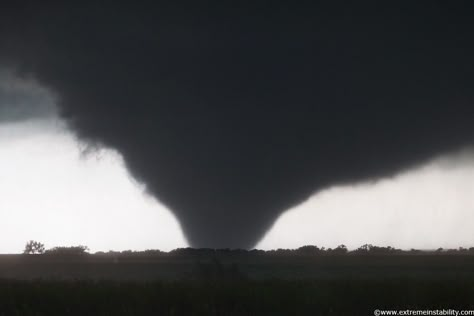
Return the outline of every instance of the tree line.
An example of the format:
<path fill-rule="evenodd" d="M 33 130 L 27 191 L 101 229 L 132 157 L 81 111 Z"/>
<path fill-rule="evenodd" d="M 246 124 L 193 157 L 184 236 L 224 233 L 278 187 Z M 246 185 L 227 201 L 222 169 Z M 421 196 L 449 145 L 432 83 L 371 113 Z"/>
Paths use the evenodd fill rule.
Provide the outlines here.
<path fill-rule="evenodd" d="M 167 252 L 154 249 L 150 249 L 142 251 L 135 251 L 131 250 L 119 251 L 95 252 L 94 255 L 105 256 L 187 256 L 214 255 L 232 255 L 281 256 L 313 256 L 336 255 L 405 255 L 428 254 L 467 254 L 474 255 L 474 247 L 468 248 L 460 247 L 456 249 L 447 249 L 439 248 L 435 250 L 421 250 L 415 249 L 405 250 L 399 249 L 389 246 L 385 247 L 377 246 L 370 244 L 365 244 L 354 250 L 350 250 L 342 244 L 334 248 L 319 247 L 314 245 L 307 245 L 294 249 L 286 249 L 264 250 L 255 249 L 251 250 L 226 248 L 222 249 L 204 248 L 178 248 Z M 25 244 L 24 254 L 67 255 L 91 255 L 89 248 L 83 245 L 75 246 L 60 246 L 47 249 L 41 242 L 30 240 Z"/>

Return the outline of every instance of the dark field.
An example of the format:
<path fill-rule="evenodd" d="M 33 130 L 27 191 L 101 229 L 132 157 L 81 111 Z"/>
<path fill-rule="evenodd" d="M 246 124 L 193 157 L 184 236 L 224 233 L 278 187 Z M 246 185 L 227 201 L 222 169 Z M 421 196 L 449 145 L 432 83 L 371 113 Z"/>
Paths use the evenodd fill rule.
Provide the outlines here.
<path fill-rule="evenodd" d="M 0 279 L 14 279 L 29 280 L 33 279 L 74 280 L 107 280 L 130 281 L 179 280 L 219 278 L 226 278 L 304 280 L 312 279 L 325 280 L 384 279 L 411 278 L 427 280 L 461 280 L 474 279 L 474 254 L 429 254 L 361 255 L 355 254 L 333 255 L 261 255 L 239 254 L 213 254 L 205 253 L 201 255 L 104 255 L 90 254 L 78 256 L 72 255 L 64 256 L 42 255 L 0 255 Z"/>
<path fill-rule="evenodd" d="M 320 256 L 252 256 L 248 255 L 192 256 L 134 256 L 86 255 L 82 256 L 12 255 L 0 256 L 0 316 L 7 315 L 373 315 L 374 309 L 459 309 L 474 309 L 474 255 L 420 254 L 416 255 L 342 255 Z"/>
<path fill-rule="evenodd" d="M 474 287 L 472 281 L 463 280 L 437 281 L 415 280 L 411 279 L 389 280 L 328 280 L 298 281 L 294 280 L 226 281 L 205 282 L 187 281 L 143 283 L 125 283 L 106 281 L 93 282 L 89 281 L 2 281 L 0 288 L 0 315 L 373 315 L 373 309 L 445 309 L 449 308 L 464 309 L 474 309 Z"/>

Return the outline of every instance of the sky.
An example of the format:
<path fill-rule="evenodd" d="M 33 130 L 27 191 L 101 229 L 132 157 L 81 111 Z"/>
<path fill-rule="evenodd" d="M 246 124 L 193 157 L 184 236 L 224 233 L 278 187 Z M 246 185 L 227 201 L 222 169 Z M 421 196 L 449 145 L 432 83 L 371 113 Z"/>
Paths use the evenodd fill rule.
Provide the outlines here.
<path fill-rule="evenodd" d="M 92 251 L 160 249 L 166 251 L 186 246 L 179 224 L 171 213 L 145 191 L 143 186 L 135 181 L 127 172 L 120 154 L 113 150 L 101 148 L 91 151 L 68 129 L 58 115 L 53 95 L 31 80 L 20 80 L 4 70 L 0 78 L 0 113 L 4 119 L 0 121 L 0 241 L 0 253 L 20 253 L 28 240 L 39 240 L 49 248 L 56 246 L 87 245 Z"/>
<path fill-rule="evenodd" d="M 0 228 L 1 234 L 0 253 L 16 253 L 21 252 L 27 240 L 41 241 L 49 248 L 56 246 L 86 245 L 95 251 L 121 250 L 132 249 L 136 250 L 159 249 L 167 251 L 186 245 L 178 223 L 172 214 L 148 195 L 144 193 L 143 187 L 137 184 L 128 174 L 118 153 L 108 150 L 102 150 L 98 153 L 84 155 L 74 136 L 62 127 L 60 122 L 42 121 L 31 121 L 0 125 L 0 189 L 2 196 L 0 203 Z"/>
<path fill-rule="evenodd" d="M 303 244 L 314 244 L 333 248 L 342 243 L 353 250 L 364 244 L 391 246 L 404 249 L 427 249 L 469 247 L 474 247 L 474 150 L 466 149 L 458 152 L 436 158 L 417 168 L 402 172 L 392 177 L 370 182 L 363 182 L 351 185 L 333 187 L 320 192 L 282 215 L 275 224 L 273 228 L 258 245 L 263 248 L 296 248 Z"/>
<path fill-rule="evenodd" d="M 472 204 L 466 195 L 473 184 L 458 174 L 468 173 L 474 145 L 474 44 L 474 2 L 354 2 L 342 6 L 333 2 L 309 2 L 304 4 L 281 1 L 230 4 L 223 2 L 208 4 L 196 1 L 135 3 L 49 2 L 25 1 L 2 7 L 0 19 L 0 119 L 7 135 L 5 141 L 28 143 L 27 138 L 59 134 L 79 144 L 80 160 L 105 147 L 119 157 L 125 174 L 170 212 L 179 224 L 184 239 L 193 247 L 250 249 L 258 245 L 285 245 L 278 230 L 303 232 L 303 226 L 283 228 L 311 205 L 311 220 L 303 216 L 298 222 L 324 224 L 309 235 L 335 226 L 342 216 L 359 218 L 360 224 L 344 225 L 340 237 L 355 244 L 376 225 L 372 242 L 395 239 L 393 230 L 401 225 L 399 236 L 414 236 L 410 223 L 417 223 L 419 238 L 408 238 L 413 246 L 431 246 L 442 241 L 456 243 L 465 237 L 450 224 L 429 242 L 430 219 L 460 224 L 459 218 L 469 218 Z M 331 232 L 313 236 L 321 243 L 330 243 L 337 239 Z M 54 146 L 44 146 L 44 157 L 59 156 Z M 365 197 L 351 199 L 351 191 Z M 455 161 L 454 167 L 437 159 Z M 53 180 L 54 168 L 45 178 Z M 397 242 L 406 245 L 406 237 L 401 237 Z M 111 195 L 118 202 L 122 194 Z M 45 143 L 57 144 L 56 137 Z M 39 157 L 30 157 L 32 166 Z M 62 131 L 54 134 L 49 127 Z M 7 162 L 1 167 L 10 170 Z M 114 180 L 107 189 L 114 189 Z"/>
<path fill-rule="evenodd" d="M 7 114 L 8 101 L 14 94 L 18 106 L 23 109 L 21 115 L 16 111 L 14 119 L 0 121 L 0 253 L 19 253 L 29 239 L 41 241 L 49 248 L 56 246 L 87 245 L 92 251 L 161 249 L 165 251 L 189 245 L 174 214 L 146 191 L 145 185 L 138 182 L 127 171 L 120 153 L 113 149 L 101 148 L 87 150 L 87 145 L 76 137 L 58 116 L 53 96 L 33 82 L 8 80 L 9 75 L 4 72 L 0 87 L 3 92 L 0 110 Z M 474 245 L 474 150 L 466 148 L 430 160 L 421 166 L 382 179 L 332 187 L 321 191 L 279 217 L 273 226 L 256 247 L 262 249 L 295 248 L 308 244 L 334 248 L 343 243 L 352 250 L 366 243 L 407 249 L 414 248 L 424 249 L 470 247 Z M 39 116 L 37 106 L 43 109 Z"/>

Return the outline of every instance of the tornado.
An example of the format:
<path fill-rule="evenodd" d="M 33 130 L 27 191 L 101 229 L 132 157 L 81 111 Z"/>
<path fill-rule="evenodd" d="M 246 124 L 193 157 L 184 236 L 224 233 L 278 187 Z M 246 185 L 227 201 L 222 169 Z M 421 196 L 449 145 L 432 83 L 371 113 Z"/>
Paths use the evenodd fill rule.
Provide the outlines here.
<path fill-rule="evenodd" d="M 146 186 L 147 192 L 169 208 L 178 219 L 191 246 L 196 247 L 249 249 L 255 246 L 282 213 L 328 186 L 390 176 L 439 155 L 474 143 L 474 46 L 472 42 L 474 11 L 470 3 L 392 3 L 354 4 L 343 6 L 315 3 L 304 6 L 276 1 L 269 3 L 207 3 L 194 1 L 135 4 L 119 1 L 100 4 L 96 2 L 64 3 L 22 1 L 4 8 L 0 14 L 0 65 L 14 69 L 18 76 L 29 76 L 54 93 L 61 116 L 80 139 L 88 144 L 114 148 L 121 153 L 131 175 Z"/>

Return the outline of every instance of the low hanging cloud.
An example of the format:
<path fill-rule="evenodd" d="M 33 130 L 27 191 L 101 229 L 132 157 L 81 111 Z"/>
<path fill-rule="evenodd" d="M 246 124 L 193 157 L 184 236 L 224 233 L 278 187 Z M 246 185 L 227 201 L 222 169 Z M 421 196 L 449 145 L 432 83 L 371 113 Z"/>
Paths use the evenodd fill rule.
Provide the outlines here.
<path fill-rule="evenodd" d="M 139 5 L 100 5 L 92 3 L 50 5 L 42 3 L 23 2 L 0 12 L 0 62 L 16 69 L 18 74 L 31 76 L 57 96 L 60 114 L 80 138 L 94 144 L 102 144 L 120 151 L 131 174 L 147 186 L 147 190 L 172 210 L 178 218 L 191 245 L 201 247 L 253 247 L 282 212 L 306 199 L 315 192 L 332 185 L 389 176 L 440 154 L 474 143 L 473 77 L 474 73 L 472 37 L 473 27 L 473 8 L 462 4 L 413 4 L 407 7 L 383 3 L 372 6 L 353 5 L 340 8 L 329 5 L 295 6 L 278 4 L 229 7 L 223 4 L 205 6 L 200 3 Z"/>
<path fill-rule="evenodd" d="M 13 122 L 35 119 L 41 119 L 50 118 L 56 115 L 57 111 L 54 99 L 51 93 L 42 87 L 36 82 L 30 78 L 22 78 L 12 70 L 4 69 L 0 69 L 0 123 Z"/>
<path fill-rule="evenodd" d="M 425 249 L 473 247 L 472 231 L 474 227 L 474 148 L 465 149 L 434 158 L 419 167 L 404 171 L 393 177 L 380 179 L 376 181 L 353 183 L 324 189 L 316 195 L 282 215 L 258 245 L 262 249 L 295 248 L 308 244 L 334 248 L 343 243 L 350 249 L 354 249 L 366 244 L 382 245 L 405 249 Z"/>

